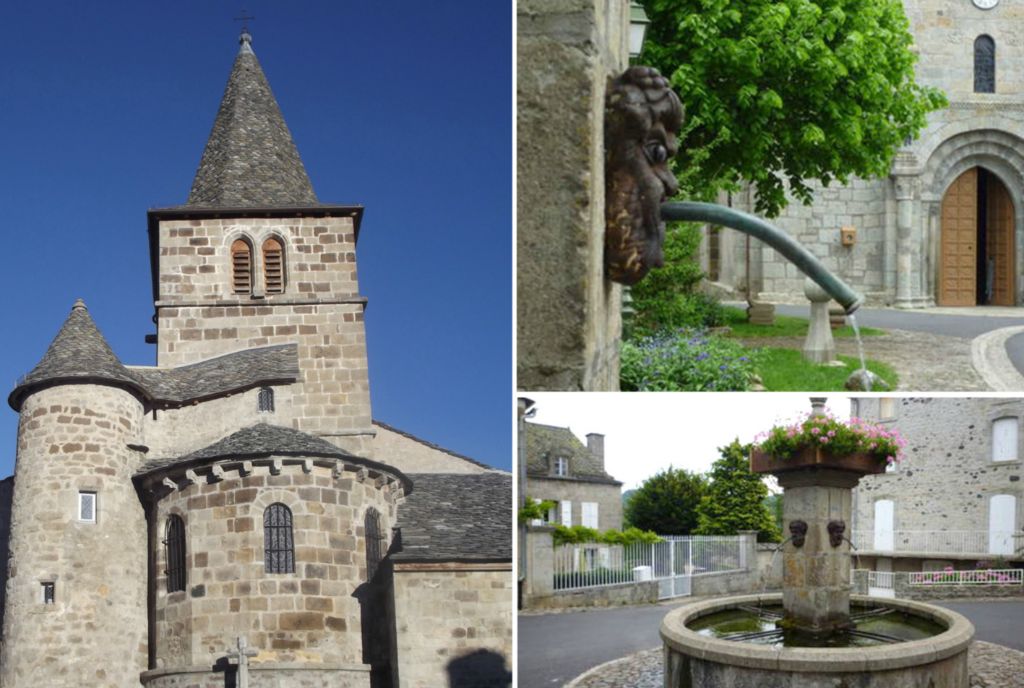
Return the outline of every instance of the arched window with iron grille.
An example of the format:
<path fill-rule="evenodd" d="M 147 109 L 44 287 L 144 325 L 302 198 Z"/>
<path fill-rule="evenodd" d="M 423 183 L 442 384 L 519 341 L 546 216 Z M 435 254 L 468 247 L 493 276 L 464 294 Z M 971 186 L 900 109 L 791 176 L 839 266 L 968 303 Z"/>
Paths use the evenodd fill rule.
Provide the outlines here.
<path fill-rule="evenodd" d="M 381 525 L 381 518 L 379 512 L 371 506 L 365 514 L 364 523 L 367 575 L 368 581 L 373 579 L 387 551 L 387 538 Z"/>
<path fill-rule="evenodd" d="M 995 61 L 996 47 L 993 37 L 984 34 L 977 37 L 974 43 L 974 93 L 995 93 Z"/>
<path fill-rule="evenodd" d="M 251 294 L 253 289 L 252 248 L 248 241 L 244 239 L 237 239 L 232 243 L 231 250 L 232 280 L 233 294 Z"/>
<path fill-rule="evenodd" d="M 164 540 L 166 559 L 167 592 L 185 591 L 186 587 L 186 551 L 185 532 L 183 520 L 178 515 L 170 515 L 166 522 L 165 536 Z"/>
<path fill-rule="evenodd" d="M 283 243 L 276 238 L 272 237 L 265 240 L 262 247 L 264 270 L 265 290 L 267 294 L 277 294 L 284 293 L 285 287 L 285 265 Z"/>
<path fill-rule="evenodd" d="M 274 390 L 269 387 L 263 387 L 259 389 L 258 398 L 258 412 L 274 412 L 275 408 L 274 403 Z"/>
<path fill-rule="evenodd" d="M 292 528 L 292 514 L 290 509 L 282 503 L 274 503 L 267 507 L 264 514 L 265 560 L 265 573 L 294 573 L 295 569 L 293 533 Z"/>

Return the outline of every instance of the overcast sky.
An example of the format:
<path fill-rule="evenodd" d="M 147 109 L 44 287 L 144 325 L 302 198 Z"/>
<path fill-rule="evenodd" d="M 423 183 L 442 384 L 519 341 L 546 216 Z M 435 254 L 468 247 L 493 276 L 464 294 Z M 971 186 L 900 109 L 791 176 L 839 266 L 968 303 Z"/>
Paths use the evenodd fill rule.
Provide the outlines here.
<path fill-rule="evenodd" d="M 719 455 L 717 449 L 738 437 L 741 442 L 750 442 L 756 434 L 778 422 L 792 420 L 810 409 L 809 395 L 796 393 L 761 394 L 751 393 L 634 393 L 537 393 L 525 395 L 536 402 L 536 413 L 531 422 L 567 427 L 585 444 L 588 432 L 605 434 L 606 471 L 624 483 L 623 490 L 638 487 L 646 478 L 671 465 L 697 472 L 706 472 Z M 833 414 L 845 418 L 849 416 L 849 398 L 837 395 L 828 399 L 827 407 Z"/>

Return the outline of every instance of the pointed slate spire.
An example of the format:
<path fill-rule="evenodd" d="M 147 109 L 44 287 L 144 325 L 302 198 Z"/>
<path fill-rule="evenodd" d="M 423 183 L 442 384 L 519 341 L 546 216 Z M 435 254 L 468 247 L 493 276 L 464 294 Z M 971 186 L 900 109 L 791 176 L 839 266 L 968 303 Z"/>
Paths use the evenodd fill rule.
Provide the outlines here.
<path fill-rule="evenodd" d="M 108 383 L 133 389 L 145 394 L 140 384 L 121 363 L 97 328 L 82 300 L 77 299 L 68 317 L 41 360 L 29 374 L 22 378 L 8 400 L 13 409 L 20 410 L 23 399 L 34 389 L 55 384 L 92 382 L 101 384 Z"/>
<path fill-rule="evenodd" d="M 192 186 L 187 205 L 197 207 L 227 207 L 231 208 L 316 205 L 318 201 L 278 105 L 251 46 L 251 36 L 244 30 L 240 38 L 240 48 L 227 84 L 221 104 Z"/>

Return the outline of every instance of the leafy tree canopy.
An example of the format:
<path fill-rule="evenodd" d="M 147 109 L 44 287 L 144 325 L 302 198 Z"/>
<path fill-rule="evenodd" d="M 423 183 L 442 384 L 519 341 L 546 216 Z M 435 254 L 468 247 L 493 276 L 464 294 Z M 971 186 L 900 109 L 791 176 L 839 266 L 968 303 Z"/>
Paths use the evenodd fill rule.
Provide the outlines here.
<path fill-rule="evenodd" d="M 810 180 L 846 182 L 851 175 L 870 177 L 888 174 L 897 148 L 908 138 L 916 137 L 926 122 L 926 114 L 947 104 L 940 90 L 919 85 L 914 81 L 912 39 L 900 0 L 643 0 L 651 22 L 641 62 L 656 67 L 670 79 L 685 108 L 687 117 L 675 166 L 684 195 L 711 200 L 720 190 L 735 190 L 742 179 L 756 184 L 756 211 L 773 218 L 786 205 L 785 186 L 803 203 L 811 202 Z"/>
<path fill-rule="evenodd" d="M 703 535 L 734 535 L 743 530 L 757 530 L 759 541 L 779 542 L 780 532 L 772 515 L 764 503 L 769 491 L 760 476 L 751 472 L 749 466 L 750 445 L 741 445 L 737 439 L 730 444 L 719 449 L 721 456 L 713 465 L 709 475 L 711 481 L 698 507 L 698 523 L 695 533 Z"/>
<path fill-rule="evenodd" d="M 690 535 L 697 523 L 696 509 L 706 488 L 706 481 L 704 476 L 680 469 L 670 467 L 645 480 L 625 506 L 624 521 L 631 526 L 663 535 Z"/>

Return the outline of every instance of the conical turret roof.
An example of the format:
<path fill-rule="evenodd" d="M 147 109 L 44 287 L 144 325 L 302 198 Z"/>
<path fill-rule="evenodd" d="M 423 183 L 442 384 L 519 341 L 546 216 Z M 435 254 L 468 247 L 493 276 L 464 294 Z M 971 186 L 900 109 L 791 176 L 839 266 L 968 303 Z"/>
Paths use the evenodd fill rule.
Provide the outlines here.
<path fill-rule="evenodd" d="M 36 388 L 65 383 L 79 383 L 90 382 L 112 384 L 133 389 L 144 395 L 145 391 L 139 383 L 122 364 L 96 326 L 82 300 L 77 299 L 68 317 L 41 360 L 31 372 L 20 380 L 16 388 L 11 392 L 8 401 L 15 410 L 19 410 L 25 397 Z"/>
<path fill-rule="evenodd" d="M 269 84 L 251 47 L 251 36 L 244 31 L 240 39 L 241 46 L 228 81 L 220 107 L 191 189 L 187 206 L 232 208 L 317 205 L 317 199 L 305 169 Z"/>

